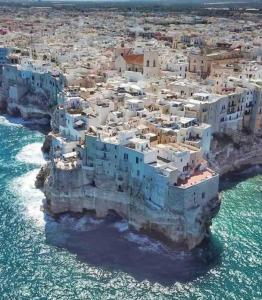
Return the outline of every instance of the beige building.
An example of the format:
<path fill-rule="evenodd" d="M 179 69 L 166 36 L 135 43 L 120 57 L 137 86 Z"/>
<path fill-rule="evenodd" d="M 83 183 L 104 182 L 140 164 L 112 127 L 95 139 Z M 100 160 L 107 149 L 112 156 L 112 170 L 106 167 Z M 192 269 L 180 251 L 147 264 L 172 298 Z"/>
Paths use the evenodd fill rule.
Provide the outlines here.
<path fill-rule="evenodd" d="M 203 51 L 195 53 L 191 53 L 189 56 L 189 72 L 194 73 L 203 78 L 204 78 L 208 77 L 212 72 L 213 66 L 220 64 L 230 64 L 237 63 L 243 56 L 242 52 L 239 50 L 234 50 L 230 51 L 221 51 L 207 54 L 207 53 Z"/>
<path fill-rule="evenodd" d="M 159 77 L 160 73 L 160 65 L 159 60 L 158 53 L 154 51 L 146 51 L 142 54 L 134 54 L 120 55 L 116 58 L 115 63 L 115 67 L 118 72 L 123 73 L 127 71 L 130 72 L 134 72 L 143 74 L 145 78 Z"/>

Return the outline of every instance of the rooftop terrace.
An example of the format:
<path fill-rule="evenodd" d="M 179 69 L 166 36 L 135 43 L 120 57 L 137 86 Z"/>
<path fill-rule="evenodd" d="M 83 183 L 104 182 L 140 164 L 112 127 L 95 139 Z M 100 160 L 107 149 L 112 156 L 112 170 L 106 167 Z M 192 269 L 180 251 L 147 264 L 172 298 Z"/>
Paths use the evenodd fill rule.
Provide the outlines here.
<path fill-rule="evenodd" d="M 217 175 L 216 173 L 208 169 L 205 169 L 207 170 L 196 172 L 195 174 L 183 181 L 178 182 L 178 186 L 185 188 L 187 188 L 191 186 L 196 185 L 200 183 Z"/>

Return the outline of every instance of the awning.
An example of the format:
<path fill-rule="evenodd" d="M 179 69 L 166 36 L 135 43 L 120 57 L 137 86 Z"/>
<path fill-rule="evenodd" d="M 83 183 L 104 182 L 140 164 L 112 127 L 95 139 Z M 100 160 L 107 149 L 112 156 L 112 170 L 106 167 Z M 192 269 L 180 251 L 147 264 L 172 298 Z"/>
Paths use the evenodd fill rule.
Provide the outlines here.
<path fill-rule="evenodd" d="M 75 122 L 75 125 L 80 126 L 84 125 L 86 123 L 84 121 L 80 120 L 79 120 Z"/>
<path fill-rule="evenodd" d="M 65 159 L 69 159 L 75 157 L 76 157 L 77 153 L 75 151 L 73 152 L 63 154 L 63 158 Z"/>

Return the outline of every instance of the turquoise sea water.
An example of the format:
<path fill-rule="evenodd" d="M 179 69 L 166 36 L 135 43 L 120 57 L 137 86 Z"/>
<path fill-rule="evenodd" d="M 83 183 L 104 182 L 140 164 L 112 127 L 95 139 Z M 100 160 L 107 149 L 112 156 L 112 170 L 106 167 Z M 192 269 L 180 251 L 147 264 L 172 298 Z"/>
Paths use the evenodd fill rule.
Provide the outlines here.
<path fill-rule="evenodd" d="M 39 209 L 44 194 L 34 189 L 34 178 L 43 160 L 40 149 L 43 136 L 39 133 L 9 122 L 0 116 L 0 300 L 5 299 L 262 299 L 261 289 L 262 275 L 262 176 L 257 175 L 228 186 L 222 193 L 223 200 L 221 210 L 212 227 L 213 236 L 210 242 L 199 248 L 192 253 L 168 251 L 163 245 L 135 232 L 129 231 L 125 222 L 111 217 L 104 221 L 99 221 L 88 217 L 74 218 L 65 214 L 58 221 L 44 215 Z"/>

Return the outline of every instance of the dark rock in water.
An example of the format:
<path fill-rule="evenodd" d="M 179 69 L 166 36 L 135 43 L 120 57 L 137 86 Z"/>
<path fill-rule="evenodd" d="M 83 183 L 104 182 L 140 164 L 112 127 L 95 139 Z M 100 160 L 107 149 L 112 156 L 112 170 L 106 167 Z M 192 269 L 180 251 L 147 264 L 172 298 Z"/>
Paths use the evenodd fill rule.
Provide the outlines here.
<path fill-rule="evenodd" d="M 50 173 L 50 169 L 48 165 L 48 164 L 43 166 L 42 167 L 39 172 L 37 176 L 36 175 L 35 187 L 39 189 L 43 188 L 44 186 L 45 181 L 47 177 L 48 177 Z"/>
<path fill-rule="evenodd" d="M 0 113 L 6 113 L 7 105 L 6 101 L 0 101 Z"/>
<path fill-rule="evenodd" d="M 42 150 L 45 154 L 49 154 L 51 147 L 52 140 L 52 136 L 49 134 L 47 135 L 46 136 L 45 140 L 41 149 L 42 149 Z"/>

